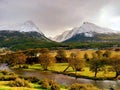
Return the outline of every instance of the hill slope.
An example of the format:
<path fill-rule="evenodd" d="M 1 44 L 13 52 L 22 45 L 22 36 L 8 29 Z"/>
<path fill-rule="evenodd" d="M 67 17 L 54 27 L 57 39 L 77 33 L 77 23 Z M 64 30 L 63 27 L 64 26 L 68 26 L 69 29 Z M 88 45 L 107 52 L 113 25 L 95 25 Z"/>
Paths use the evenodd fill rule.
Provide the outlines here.
<path fill-rule="evenodd" d="M 52 41 L 47 38 L 43 35 L 40 34 L 40 33 L 33 31 L 35 32 L 30 31 L 32 32 L 26 32 L 12 31 L 0 31 L 0 47 L 5 47 L 9 48 L 13 50 L 25 49 L 32 48 L 40 48 L 47 47 L 45 48 L 55 47 L 55 46 L 59 44 L 57 43 Z"/>
<path fill-rule="evenodd" d="M 99 34 L 101 33 L 90 32 L 92 33 L 83 33 L 77 34 L 70 38 L 62 42 L 119 42 L 120 40 L 120 34 L 112 33 L 107 34 L 103 33 Z"/>

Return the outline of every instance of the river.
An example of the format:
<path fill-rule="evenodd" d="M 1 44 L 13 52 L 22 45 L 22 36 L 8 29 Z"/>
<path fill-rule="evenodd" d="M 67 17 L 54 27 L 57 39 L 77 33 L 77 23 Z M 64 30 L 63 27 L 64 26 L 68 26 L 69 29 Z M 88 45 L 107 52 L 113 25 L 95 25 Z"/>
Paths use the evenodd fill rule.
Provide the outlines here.
<path fill-rule="evenodd" d="M 92 84 L 98 87 L 102 90 L 103 89 L 107 89 L 107 90 L 111 87 L 115 88 L 115 90 L 117 90 L 119 88 L 120 90 L 120 80 L 112 81 L 114 80 L 101 80 L 103 81 L 95 80 L 97 81 L 88 79 L 81 78 L 77 78 L 77 79 L 74 77 L 69 76 L 67 75 L 59 74 L 48 72 L 43 72 L 35 70 L 15 70 L 14 72 L 19 75 L 27 77 L 31 76 L 35 77 L 39 79 L 43 79 L 46 78 L 51 79 L 56 81 L 60 84 L 65 85 L 70 85 L 74 83 L 79 83 L 88 84 Z"/>

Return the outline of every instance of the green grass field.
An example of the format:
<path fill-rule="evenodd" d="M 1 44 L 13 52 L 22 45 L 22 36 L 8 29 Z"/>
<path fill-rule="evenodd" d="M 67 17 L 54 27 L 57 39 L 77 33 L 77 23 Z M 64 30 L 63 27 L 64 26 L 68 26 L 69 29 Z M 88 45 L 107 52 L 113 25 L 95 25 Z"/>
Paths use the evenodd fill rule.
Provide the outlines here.
<path fill-rule="evenodd" d="M 54 65 L 49 67 L 48 70 L 49 71 L 58 72 L 62 73 L 68 65 L 68 63 L 57 63 Z M 89 69 L 89 67 L 85 67 L 85 69 L 84 67 L 82 71 L 77 71 L 77 75 L 80 76 L 90 77 L 94 77 L 94 72 L 91 72 Z M 112 72 L 108 71 L 100 71 L 99 73 L 98 71 L 97 77 L 100 78 L 114 77 L 115 76 L 115 72 L 110 71 Z M 29 69 L 26 70 L 42 70 L 42 68 L 40 64 L 36 64 L 32 65 L 29 65 Z M 75 70 L 74 72 L 71 66 L 66 72 L 66 74 L 75 74 Z"/>

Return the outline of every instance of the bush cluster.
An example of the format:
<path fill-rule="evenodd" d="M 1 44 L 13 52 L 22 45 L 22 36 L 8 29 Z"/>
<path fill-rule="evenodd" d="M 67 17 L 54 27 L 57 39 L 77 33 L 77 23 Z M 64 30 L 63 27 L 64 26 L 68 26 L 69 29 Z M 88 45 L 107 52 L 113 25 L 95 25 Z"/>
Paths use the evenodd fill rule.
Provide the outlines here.
<path fill-rule="evenodd" d="M 6 70 L 3 70 L 1 71 L 0 72 L 1 73 L 4 75 L 8 75 L 10 73 Z"/>
<path fill-rule="evenodd" d="M 28 81 L 23 79 L 18 78 L 13 81 L 10 81 L 9 85 L 12 87 L 31 87 L 29 82 Z"/>
<path fill-rule="evenodd" d="M 120 80 L 120 76 L 119 76 L 115 79 Z"/>
<path fill-rule="evenodd" d="M 69 88 L 69 90 L 101 90 L 96 87 L 90 84 L 82 84 L 74 83 L 76 84 L 72 84 Z"/>
<path fill-rule="evenodd" d="M 49 86 L 49 81 L 47 80 L 42 80 L 40 84 L 41 84 L 41 88 L 46 89 L 47 89 L 51 86 Z"/>
<path fill-rule="evenodd" d="M 5 70 L 4 71 L 0 71 L 0 73 L 3 75 L 0 75 L 0 81 L 5 81 L 16 80 L 14 79 L 18 78 L 18 74 L 17 76 L 14 72 L 9 72 Z"/>
<path fill-rule="evenodd" d="M 35 77 L 24 77 L 25 80 L 27 80 L 32 83 L 36 83 L 40 81 L 40 80 Z"/>
<path fill-rule="evenodd" d="M 53 80 L 43 79 L 45 80 L 43 80 L 40 82 L 41 88 L 46 89 L 50 88 L 52 90 L 60 90 L 60 87 L 58 83 Z"/>
<path fill-rule="evenodd" d="M 4 70 L 0 71 L 0 73 L 3 75 L 17 75 L 13 72 L 10 72 L 6 70 Z"/>
<path fill-rule="evenodd" d="M 30 68 L 26 65 L 22 65 L 24 66 L 19 66 L 20 70 L 22 67 L 23 69 L 27 69 Z"/>
<path fill-rule="evenodd" d="M 14 80 L 18 77 L 16 76 L 0 76 L 0 81 L 7 81 Z"/>

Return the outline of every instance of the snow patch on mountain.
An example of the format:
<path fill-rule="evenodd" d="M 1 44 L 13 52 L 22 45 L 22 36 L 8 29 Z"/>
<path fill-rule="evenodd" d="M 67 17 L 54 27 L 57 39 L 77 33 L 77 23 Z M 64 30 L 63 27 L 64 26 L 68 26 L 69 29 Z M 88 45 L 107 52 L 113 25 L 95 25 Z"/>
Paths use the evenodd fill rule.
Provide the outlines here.
<path fill-rule="evenodd" d="M 83 36 L 88 37 L 93 37 L 95 35 L 92 33 L 87 32 L 83 34 L 85 35 Z"/>
<path fill-rule="evenodd" d="M 31 21 L 26 21 L 28 22 L 18 24 L 8 25 L 0 25 L 0 31 L 3 30 L 15 31 L 24 32 L 37 32 L 43 35 L 43 34 L 35 24 Z"/>

